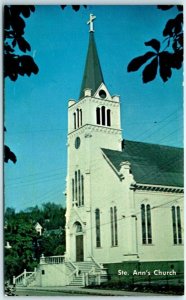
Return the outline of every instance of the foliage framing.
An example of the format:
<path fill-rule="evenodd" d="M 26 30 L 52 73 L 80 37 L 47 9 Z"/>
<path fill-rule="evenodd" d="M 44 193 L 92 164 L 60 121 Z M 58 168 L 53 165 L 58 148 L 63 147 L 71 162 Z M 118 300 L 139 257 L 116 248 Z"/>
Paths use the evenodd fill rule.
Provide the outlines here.
<path fill-rule="evenodd" d="M 145 64 L 144 68 L 142 72 L 142 77 L 143 83 L 147 83 L 155 79 L 155 78 L 159 69 L 159 74 L 163 81 L 164 82 L 168 81 L 172 75 L 172 69 L 179 69 L 182 67 L 183 59 L 183 5 L 177 5 L 176 7 L 178 11 L 178 13 L 174 19 L 169 19 L 167 22 L 163 31 L 163 35 L 165 38 L 162 44 L 166 42 L 165 48 L 160 52 L 161 44 L 157 39 L 152 39 L 146 43 L 145 41 L 145 46 L 150 46 L 156 51 L 149 51 L 143 55 L 135 58 L 128 64 L 127 71 L 132 72 L 137 71 L 141 66 Z M 167 10 L 175 6 L 173 5 L 157 5 L 158 9 Z M 150 60 L 151 60 L 149 64 L 145 65 Z"/>
<path fill-rule="evenodd" d="M 35 11 L 35 7 L 32 5 L 6 5 L 4 8 L 4 78 L 9 77 L 12 81 L 16 81 L 19 75 L 23 76 L 25 75 L 30 76 L 32 73 L 37 74 L 39 70 L 38 67 L 30 55 L 23 55 L 17 53 L 21 52 L 26 53 L 27 51 L 31 51 L 31 47 L 29 43 L 25 40 L 24 36 L 25 23 L 24 18 L 30 17 L 31 13 Z"/>

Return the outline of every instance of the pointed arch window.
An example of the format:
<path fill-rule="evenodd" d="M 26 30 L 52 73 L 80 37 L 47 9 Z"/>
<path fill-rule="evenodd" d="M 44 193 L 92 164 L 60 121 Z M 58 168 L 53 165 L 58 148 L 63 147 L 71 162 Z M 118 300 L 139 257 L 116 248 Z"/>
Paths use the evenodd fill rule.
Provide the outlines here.
<path fill-rule="evenodd" d="M 118 235 L 117 220 L 117 209 L 115 205 L 114 207 L 110 207 L 110 217 L 111 223 L 110 221 L 111 225 L 111 246 L 118 246 Z"/>
<path fill-rule="evenodd" d="M 181 221 L 180 206 L 174 207 L 176 206 L 172 206 L 172 218 L 173 234 L 173 243 L 176 244 L 182 244 L 182 236 L 181 225 Z"/>
<path fill-rule="evenodd" d="M 74 129 L 76 129 L 76 113 L 73 113 L 74 121 Z"/>
<path fill-rule="evenodd" d="M 82 233 L 83 232 L 82 227 L 82 225 L 78 222 L 75 223 L 76 227 L 76 233 Z"/>
<path fill-rule="evenodd" d="M 79 109 L 77 109 L 77 128 L 79 128 Z"/>
<path fill-rule="evenodd" d="M 82 126 L 82 109 L 80 109 L 80 126 Z"/>
<path fill-rule="evenodd" d="M 100 124 L 101 122 L 100 121 L 100 109 L 98 106 L 96 109 L 96 118 L 97 124 L 101 125 Z"/>
<path fill-rule="evenodd" d="M 142 244 L 152 244 L 152 233 L 151 216 L 151 208 L 149 204 L 147 205 L 142 204 L 141 207 L 141 219 L 142 237 Z"/>
<path fill-rule="evenodd" d="M 109 108 L 107 111 L 107 126 L 111 126 L 111 112 Z"/>
<path fill-rule="evenodd" d="M 101 247 L 101 238 L 100 223 L 100 211 L 101 210 L 97 209 L 95 211 L 95 215 L 96 231 L 96 247 Z"/>
<path fill-rule="evenodd" d="M 78 170 L 78 206 L 81 206 L 81 177 L 80 170 Z"/>
<path fill-rule="evenodd" d="M 80 170 L 74 172 L 74 178 L 72 178 L 72 206 L 74 206 L 74 205 L 79 207 L 84 205 L 84 176 L 82 175 Z"/>
<path fill-rule="evenodd" d="M 152 236 L 151 221 L 151 209 L 149 203 L 147 206 L 147 236 L 148 244 L 152 244 Z"/>
<path fill-rule="evenodd" d="M 102 125 L 105 125 L 105 106 L 102 106 L 101 109 L 101 113 Z"/>
<path fill-rule="evenodd" d="M 74 194 L 74 179 L 72 179 L 72 200 L 73 206 L 75 201 Z"/>
<path fill-rule="evenodd" d="M 81 175 L 81 189 L 82 203 L 82 207 L 84 204 L 84 177 L 85 176 Z"/>
<path fill-rule="evenodd" d="M 78 193 L 77 184 L 77 171 L 75 171 L 75 205 L 77 205 L 78 201 L 77 203 L 78 198 L 77 197 Z"/>

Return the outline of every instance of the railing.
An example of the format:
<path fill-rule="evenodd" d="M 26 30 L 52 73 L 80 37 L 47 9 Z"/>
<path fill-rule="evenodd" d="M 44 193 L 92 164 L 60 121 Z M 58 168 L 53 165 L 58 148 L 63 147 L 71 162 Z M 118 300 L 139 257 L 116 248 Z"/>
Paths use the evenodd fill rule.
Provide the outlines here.
<path fill-rule="evenodd" d="M 78 268 L 71 260 L 66 258 L 66 262 L 70 263 L 75 270 L 78 270 Z"/>
<path fill-rule="evenodd" d="M 66 258 L 66 263 L 70 263 L 71 265 L 74 269 L 68 276 L 68 284 L 70 284 L 73 279 L 72 279 L 74 276 L 74 274 L 76 278 L 77 277 L 79 276 L 79 270 L 78 266 L 75 265 L 71 260 Z"/>
<path fill-rule="evenodd" d="M 36 272 L 32 272 L 26 279 L 26 284 L 27 286 L 31 283 L 36 279 Z"/>
<path fill-rule="evenodd" d="M 103 265 L 97 262 L 93 256 L 91 254 L 90 257 L 92 260 L 96 265 L 98 267 L 101 269 L 103 269 Z"/>
<path fill-rule="evenodd" d="M 34 280 L 36 275 L 36 270 L 33 271 L 35 272 L 27 272 L 25 268 L 24 272 L 17 276 L 18 277 L 13 276 L 13 284 L 17 285 L 18 286 L 27 286 L 30 282 Z"/>
<path fill-rule="evenodd" d="M 64 255 L 56 256 L 49 256 L 45 257 L 42 253 L 42 255 L 40 259 L 40 264 L 59 264 L 64 263 L 65 257 Z"/>

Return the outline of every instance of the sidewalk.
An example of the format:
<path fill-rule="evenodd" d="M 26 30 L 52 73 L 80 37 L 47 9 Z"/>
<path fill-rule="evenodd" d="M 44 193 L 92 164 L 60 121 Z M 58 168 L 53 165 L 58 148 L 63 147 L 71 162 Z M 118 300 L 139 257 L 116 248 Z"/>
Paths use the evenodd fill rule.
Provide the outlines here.
<path fill-rule="evenodd" d="M 49 291 L 61 292 L 71 294 L 80 294 L 93 295 L 112 296 L 156 296 L 160 296 L 163 294 L 153 293 L 145 293 L 133 292 L 121 290 L 110 290 L 96 289 L 84 288 L 72 286 L 71 287 L 67 286 L 63 287 L 16 287 L 16 290 L 19 291 L 27 291 L 31 290 L 40 291 L 46 291 L 51 292 Z"/>

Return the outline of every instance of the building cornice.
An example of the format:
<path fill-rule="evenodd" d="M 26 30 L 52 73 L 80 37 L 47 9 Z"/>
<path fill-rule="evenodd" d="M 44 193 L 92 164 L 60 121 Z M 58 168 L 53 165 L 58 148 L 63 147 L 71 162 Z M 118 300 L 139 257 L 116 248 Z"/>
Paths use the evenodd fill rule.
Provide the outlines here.
<path fill-rule="evenodd" d="M 69 108 L 70 109 L 75 107 L 73 106 L 79 106 L 77 105 L 81 106 L 81 104 L 82 104 L 87 100 L 92 101 L 92 102 L 104 105 L 109 102 L 110 104 L 114 106 L 118 106 L 120 105 L 120 101 L 116 102 L 115 100 L 105 99 L 104 100 L 100 98 L 91 96 L 86 96 L 82 98 L 78 101 L 72 104 Z"/>
<path fill-rule="evenodd" d="M 122 129 L 118 129 L 110 127 L 100 125 L 86 124 L 81 127 L 77 129 L 72 131 L 73 132 L 68 133 L 68 136 L 73 136 L 77 134 L 77 133 L 82 134 L 88 129 L 89 130 L 91 130 L 97 132 L 104 132 L 112 134 L 117 134 L 122 132 Z"/>
<path fill-rule="evenodd" d="M 131 185 L 130 189 L 133 189 L 134 191 L 138 190 L 149 191 L 156 191 L 154 192 L 158 191 L 163 192 L 180 193 L 184 193 L 184 189 L 183 187 L 167 186 L 158 185 L 144 184 L 136 183 Z"/>

